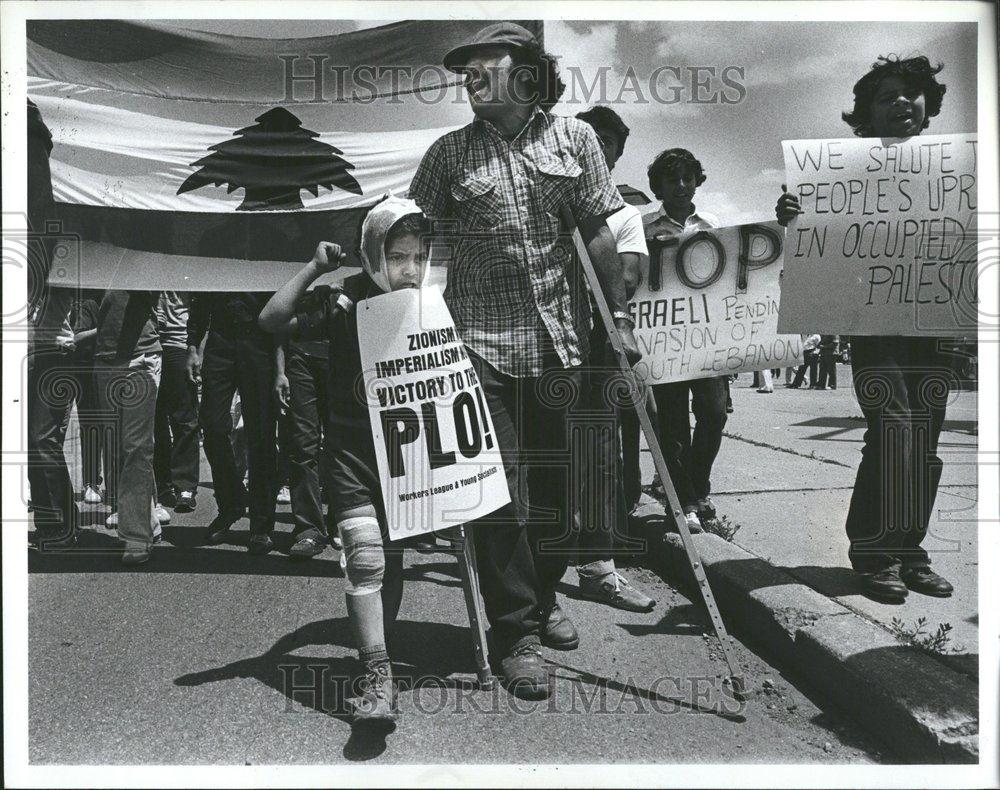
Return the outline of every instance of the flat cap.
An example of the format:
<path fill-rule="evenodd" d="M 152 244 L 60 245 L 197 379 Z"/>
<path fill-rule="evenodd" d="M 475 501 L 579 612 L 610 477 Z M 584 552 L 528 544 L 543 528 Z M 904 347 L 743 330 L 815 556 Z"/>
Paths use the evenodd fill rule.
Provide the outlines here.
<path fill-rule="evenodd" d="M 469 58 L 476 50 L 491 47 L 501 46 L 518 48 L 537 43 L 536 39 L 532 33 L 525 28 L 513 22 L 500 22 L 488 26 L 482 29 L 466 42 L 452 49 L 445 55 L 443 63 L 448 70 L 455 72 L 460 71 Z"/>

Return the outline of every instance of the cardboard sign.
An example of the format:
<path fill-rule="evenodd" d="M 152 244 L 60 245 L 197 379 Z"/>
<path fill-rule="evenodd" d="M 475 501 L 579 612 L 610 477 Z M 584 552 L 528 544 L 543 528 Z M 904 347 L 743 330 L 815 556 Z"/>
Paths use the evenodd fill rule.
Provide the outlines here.
<path fill-rule="evenodd" d="M 438 287 L 395 291 L 359 302 L 356 309 L 365 386 L 390 540 L 460 525 L 486 515 L 511 502 L 495 430 L 480 384 Z"/>
<path fill-rule="evenodd" d="M 977 229 L 977 136 L 972 134 L 883 139 L 801 140 L 782 142 L 789 191 L 798 196 L 803 213 L 787 226 L 780 326 L 781 331 L 860 335 L 943 335 L 975 333 L 977 324 L 977 259 L 980 244 Z"/>
<path fill-rule="evenodd" d="M 634 333 L 643 358 L 634 369 L 647 384 L 682 381 L 797 364 L 801 361 L 801 336 L 778 334 L 779 281 L 783 233 L 776 222 L 707 230 L 693 230 L 663 241 L 649 240 L 650 267 L 628 308 L 635 325 Z"/>

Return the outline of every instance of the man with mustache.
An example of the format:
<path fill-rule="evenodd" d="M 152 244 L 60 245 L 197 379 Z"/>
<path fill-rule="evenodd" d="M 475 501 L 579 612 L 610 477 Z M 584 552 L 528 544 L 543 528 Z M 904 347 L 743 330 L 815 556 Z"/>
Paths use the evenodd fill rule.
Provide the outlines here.
<path fill-rule="evenodd" d="M 538 644 L 569 651 L 580 643 L 576 629 L 556 601 L 555 588 L 566 571 L 572 545 L 572 523 L 584 460 L 572 451 L 574 437 L 586 421 L 591 306 L 585 278 L 560 217 L 568 208 L 579 228 L 632 362 L 640 358 L 626 311 L 626 292 L 614 239 L 604 219 L 625 206 L 610 177 L 597 136 L 589 125 L 575 118 L 555 117 L 549 112 L 565 88 L 552 58 L 528 30 L 511 22 L 492 24 L 444 57 L 444 66 L 464 77 L 475 121 L 438 139 L 427 151 L 411 184 L 410 196 L 447 236 L 450 259 L 445 297 L 480 379 L 496 427 L 514 505 L 507 515 L 508 524 L 473 529 L 482 559 L 494 563 L 504 556 L 508 567 L 503 585 L 483 586 L 487 610 L 513 598 L 532 604 L 519 610 L 520 639 L 501 647 L 507 683 L 520 679 L 538 688 L 545 676 Z M 608 487 L 599 512 L 580 515 L 592 529 L 614 518 L 614 464 L 590 465 L 589 472 Z"/>

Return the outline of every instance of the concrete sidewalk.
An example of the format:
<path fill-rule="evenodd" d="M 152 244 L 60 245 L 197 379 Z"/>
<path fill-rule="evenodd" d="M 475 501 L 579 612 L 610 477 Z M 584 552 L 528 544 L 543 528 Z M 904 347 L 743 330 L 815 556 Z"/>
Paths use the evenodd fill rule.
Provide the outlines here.
<path fill-rule="evenodd" d="M 955 393 L 939 445 L 945 468 L 930 531 L 925 541 L 936 570 L 955 584 L 955 594 L 947 600 L 912 594 L 903 605 L 880 604 L 864 597 L 848 561 L 844 526 L 865 427 L 850 385 L 849 368 L 840 367 L 845 380 L 837 391 L 792 390 L 781 387 L 766 396 L 749 387 L 749 374 L 732 386 L 734 406 L 713 475 L 713 498 L 720 513 L 736 531 L 730 542 L 713 535 L 698 536 L 697 543 L 724 614 L 740 635 L 763 642 L 765 650 L 792 662 L 813 682 L 826 689 L 896 747 L 930 760 L 975 761 L 978 724 L 978 670 L 976 393 Z M 943 651 L 918 650 L 900 638 L 900 631 L 935 634 L 942 625 L 948 634 Z M 668 572 L 682 576 L 690 572 L 677 536 L 667 536 Z M 655 536 L 660 506 L 644 496 L 645 524 Z M 650 454 L 642 452 L 643 483 L 651 482 L 654 471 Z"/>

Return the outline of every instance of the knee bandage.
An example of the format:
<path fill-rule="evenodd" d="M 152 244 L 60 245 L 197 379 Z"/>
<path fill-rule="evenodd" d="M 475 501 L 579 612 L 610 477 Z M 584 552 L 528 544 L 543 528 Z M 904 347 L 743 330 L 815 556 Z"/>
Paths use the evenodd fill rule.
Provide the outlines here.
<path fill-rule="evenodd" d="M 381 534 L 377 519 L 370 517 L 347 518 L 337 524 L 343 547 L 342 562 L 347 582 L 345 592 L 349 595 L 364 595 L 381 591 L 385 567 L 385 558 Z"/>

